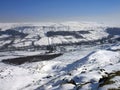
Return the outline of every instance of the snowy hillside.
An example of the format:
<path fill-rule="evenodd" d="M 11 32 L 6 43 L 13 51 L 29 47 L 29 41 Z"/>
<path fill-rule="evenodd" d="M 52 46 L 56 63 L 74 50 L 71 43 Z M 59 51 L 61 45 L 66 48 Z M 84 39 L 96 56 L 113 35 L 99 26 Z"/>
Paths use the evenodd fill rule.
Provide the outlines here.
<path fill-rule="evenodd" d="M 98 46 L 86 47 L 79 49 L 80 50 L 65 53 L 61 56 L 56 58 L 49 61 L 44 61 L 29 63 L 25 63 L 21 65 L 13 65 L 5 64 L 1 62 L 0 65 L 0 89 L 3 90 L 51 90 L 100 90 L 117 89 L 119 90 L 120 82 L 120 67 L 120 47 L 119 49 L 120 44 L 117 45 L 111 46 L 109 46 L 109 50 L 103 49 L 103 45 Z M 17 55 L 20 55 L 20 51 L 15 53 L 17 54 L 11 54 L 15 52 L 6 52 L 6 56 L 4 51 L 4 55 L 5 56 L 1 56 L 1 60 L 3 58 L 9 57 L 10 58 Z M 26 52 L 27 54 L 32 55 L 32 53 L 35 54 L 35 52 Z M 21 54 L 25 54 L 26 53 L 21 51 Z M 37 55 L 40 52 L 36 52 Z M 1 54 L 2 55 L 2 51 Z"/>

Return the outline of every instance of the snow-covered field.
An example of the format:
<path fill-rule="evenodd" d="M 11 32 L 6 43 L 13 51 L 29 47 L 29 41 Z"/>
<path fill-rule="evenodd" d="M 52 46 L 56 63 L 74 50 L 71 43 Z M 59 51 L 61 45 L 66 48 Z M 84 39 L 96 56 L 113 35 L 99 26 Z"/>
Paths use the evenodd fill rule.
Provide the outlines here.
<path fill-rule="evenodd" d="M 15 58 L 29 56 L 37 55 L 45 53 L 45 50 L 39 49 L 35 50 L 33 46 L 37 46 L 46 45 L 48 44 L 48 36 L 50 37 L 50 42 L 52 42 L 55 44 L 61 43 L 61 44 L 77 42 L 90 41 L 101 40 L 99 39 L 105 38 L 110 39 L 107 37 L 111 34 L 106 31 L 108 27 L 108 26 L 103 25 L 95 23 L 89 23 L 85 22 L 81 23 L 75 22 L 65 22 L 61 24 L 51 23 L 29 24 L 8 24 L 10 23 L 4 24 L 0 23 L 0 48 L 1 46 L 0 55 L 0 90 L 120 90 L 120 44 L 119 39 L 120 35 L 118 33 L 112 36 L 110 40 L 111 43 L 107 42 L 108 43 L 102 41 L 102 43 L 98 42 L 97 44 L 79 45 L 72 45 L 62 46 L 65 48 L 65 52 L 60 56 L 50 60 L 34 62 L 27 62 L 19 65 L 7 64 L 3 63 L 2 60 Z M 51 31 L 55 31 L 51 33 L 53 34 L 46 35 L 46 33 Z M 23 48 L 23 47 L 27 47 L 25 46 L 29 46 L 29 49 Z M 117 32 L 120 32 L 118 28 Z M 20 47 L 22 47 L 21 51 Z M 9 48 L 8 50 L 5 48 Z M 56 34 L 55 36 L 53 35 Z M 116 39 L 113 38 L 118 38 Z"/>
<path fill-rule="evenodd" d="M 15 48 L 35 46 L 48 45 L 50 43 L 51 44 L 66 44 L 73 43 L 86 42 L 98 40 L 105 38 L 107 38 L 109 34 L 104 30 L 108 27 L 104 25 L 91 22 L 64 22 L 62 23 L 42 23 L 28 24 L 22 23 L 24 24 L 14 23 L 5 23 L 7 24 L 0 23 L 0 47 L 5 47 L 9 48 L 13 47 Z M 48 36 L 49 38 L 49 43 L 48 42 Z"/>

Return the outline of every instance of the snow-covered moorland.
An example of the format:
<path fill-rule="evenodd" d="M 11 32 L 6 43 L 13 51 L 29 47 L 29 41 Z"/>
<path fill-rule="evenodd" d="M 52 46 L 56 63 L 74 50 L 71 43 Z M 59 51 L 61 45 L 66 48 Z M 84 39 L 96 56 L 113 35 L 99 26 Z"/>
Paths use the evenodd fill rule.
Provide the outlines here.
<path fill-rule="evenodd" d="M 110 27 L 103 25 L 95 23 L 91 23 L 83 22 L 85 23 L 71 22 L 66 22 L 61 24 L 53 23 L 28 24 L 1 24 L 0 29 L 1 27 L 0 34 L 0 45 L 1 49 L 0 50 L 0 90 L 119 90 L 120 88 L 120 41 L 120 33 L 119 35 L 120 30 L 117 26 L 117 28 Z M 43 54 L 46 51 L 43 49 L 35 49 L 42 45 L 47 45 L 48 37 L 53 39 L 51 44 L 58 45 L 58 47 L 63 46 L 65 50 L 61 56 L 47 60 L 42 61 L 42 60 L 35 62 L 26 62 L 19 65 L 5 63 L 1 62 L 6 59 L 18 58 L 23 57 Z M 84 43 L 88 41 L 90 43 Z"/>

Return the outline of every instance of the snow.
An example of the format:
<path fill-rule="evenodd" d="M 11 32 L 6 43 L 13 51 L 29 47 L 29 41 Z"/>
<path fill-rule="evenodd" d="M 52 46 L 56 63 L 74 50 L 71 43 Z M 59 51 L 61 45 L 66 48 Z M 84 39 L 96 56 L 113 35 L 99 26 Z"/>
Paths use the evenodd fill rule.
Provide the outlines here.
<path fill-rule="evenodd" d="M 10 36 L 7 35 L 2 35 L 1 34 L 0 39 L 2 38 L 6 38 Z"/>
<path fill-rule="evenodd" d="M 111 50 L 120 50 L 120 45 L 116 46 L 111 47 Z"/>
<path fill-rule="evenodd" d="M 4 59 L 8 59 L 20 57 L 23 56 L 21 57 L 25 56 L 38 55 L 44 53 L 46 51 L 41 51 L 43 50 L 39 51 L 34 51 L 36 52 L 32 51 L 12 51 L 0 52 L 0 61 Z"/>
<path fill-rule="evenodd" d="M 62 85 L 55 89 L 58 90 L 76 90 L 75 85 L 71 84 L 64 84 Z"/>
<path fill-rule="evenodd" d="M 10 43 L 11 41 L 12 40 L 7 40 L 5 41 L 0 41 L 0 46 L 3 46 Z"/>
<path fill-rule="evenodd" d="M 118 52 L 114 52 L 103 50 L 99 50 L 101 51 L 98 51 L 94 53 L 89 57 L 88 62 L 94 64 L 95 63 L 100 65 L 97 66 L 106 66 L 107 64 L 114 63 L 112 64 L 118 63 L 120 58 L 119 59 L 120 54 Z M 102 61 L 102 62 L 101 63 L 101 61 Z"/>
<path fill-rule="evenodd" d="M 48 39 L 49 38 L 45 37 L 41 39 L 40 40 L 35 42 L 35 45 L 49 45 L 48 40 Z"/>
<path fill-rule="evenodd" d="M 25 41 L 27 42 L 22 42 L 14 44 L 12 45 L 15 47 L 22 47 L 29 46 L 33 43 L 30 41 Z"/>
<path fill-rule="evenodd" d="M 78 86 L 84 84 L 79 90 L 87 90 L 89 89 L 96 90 L 96 88 L 98 88 L 100 78 L 105 74 L 104 72 L 100 72 L 100 69 L 105 69 L 105 72 L 111 73 L 113 71 L 119 71 L 120 69 L 118 68 L 120 65 L 119 60 L 120 62 L 120 53 L 117 51 L 101 50 L 95 46 L 96 47 L 88 47 L 80 49 L 79 49 L 76 51 L 71 52 L 67 52 L 61 56 L 50 61 L 44 61 L 31 63 L 27 63 L 17 66 L 8 65 L 1 63 L 0 64 L 0 89 L 3 90 L 14 90 L 18 89 L 23 90 L 33 90 L 37 88 L 39 89 L 37 90 L 70 90 L 68 89 L 76 90 L 77 86 L 72 83 L 67 83 L 65 80 L 63 84 L 63 79 L 66 80 L 71 81 L 69 80 L 74 80 Z M 39 51 L 37 52 L 21 51 L 11 52 L 11 56 L 20 55 L 28 55 L 39 54 Z M 115 77 L 114 80 L 118 80 L 117 83 L 119 86 L 119 77 Z M 100 89 L 102 90 L 106 90 L 107 86 L 105 86 Z M 10 53 L 6 51 L 6 55 L 9 55 L 8 57 L 10 58 Z M 5 56 L 1 57 L 1 59 Z M 110 87 L 114 87 L 114 85 Z M 4 52 L 3 55 L 5 55 Z M 112 64 L 112 65 L 109 64 L 113 63 Z"/>

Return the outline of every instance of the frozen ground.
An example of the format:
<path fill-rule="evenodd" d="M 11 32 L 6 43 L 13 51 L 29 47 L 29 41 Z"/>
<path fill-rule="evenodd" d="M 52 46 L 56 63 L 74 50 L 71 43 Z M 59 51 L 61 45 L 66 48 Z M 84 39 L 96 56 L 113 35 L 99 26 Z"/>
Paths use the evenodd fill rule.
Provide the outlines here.
<path fill-rule="evenodd" d="M 119 75 L 120 67 L 120 57 L 119 44 L 115 46 L 111 45 L 108 50 L 104 49 L 103 50 L 103 46 L 94 46 L 90 47 L 88 46 L 77 49 L 79 50 L 64 53 L 63 55 L 54 59 L 49 61 L 45 61 L 29 63 L 25 63 L 21 65 L 11 65 L 0 62 L 0 90 L 101 90 L 116 89 L 120 89 L 120 73 Z M 24 50 L 24 54 L 23 53 L 22 51 L 11 52 L 13 53 L 8 52 L 4 53 L 2 57 L 2 51 L 1 54 L 1 59 L 8 55 L 9 58 L 12 58 L 20 55 L 25 55 L 26 52 Z M 41 52 L 28 52 L 26 53 L 30 55 L 33 54 L 38 54 Z M 106 80 L 110 80 L 114 81 L 111 83 L 107 83 L 106 85 Z M 114 76 L 110 77 L 110 76 L 114 74 Z M 109 77 L 111 78 L 110 79 L 106 79 Z"/>

